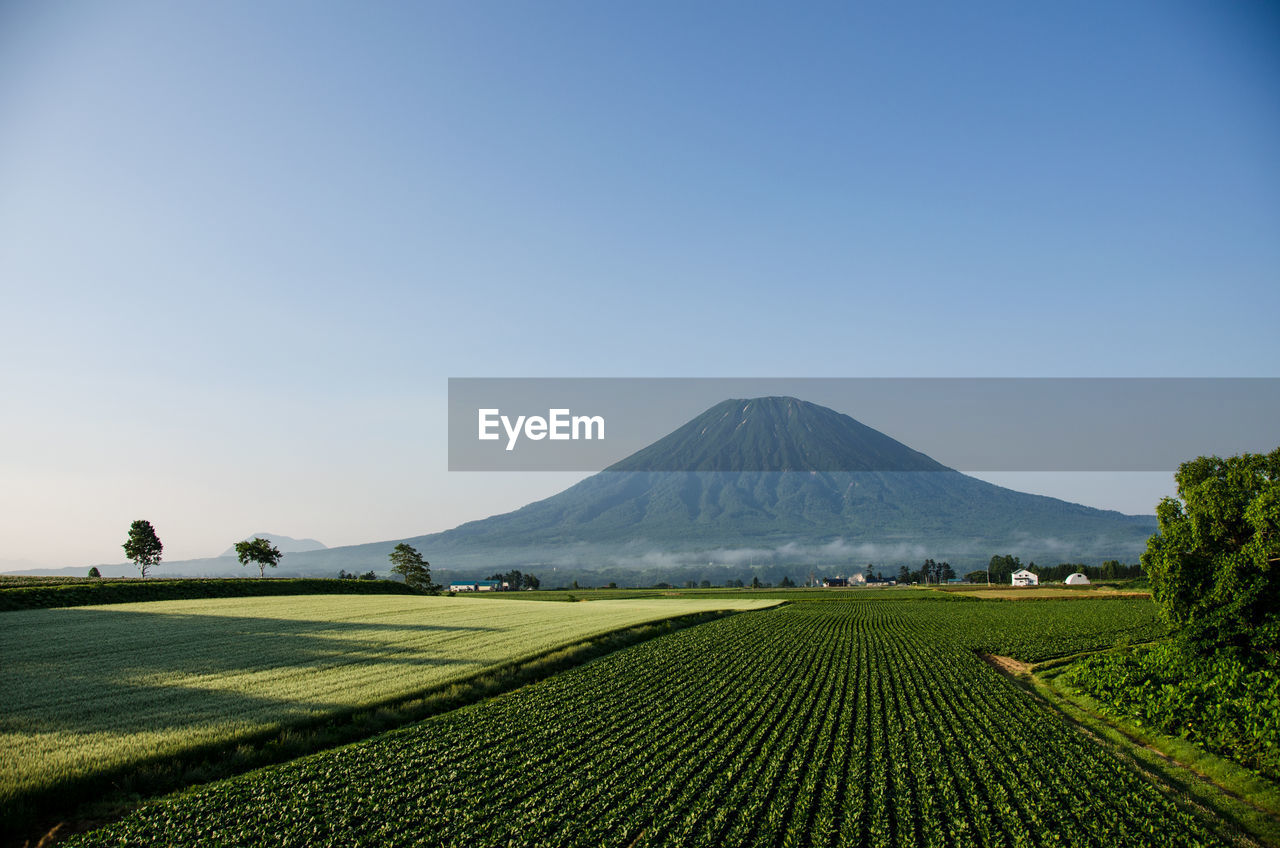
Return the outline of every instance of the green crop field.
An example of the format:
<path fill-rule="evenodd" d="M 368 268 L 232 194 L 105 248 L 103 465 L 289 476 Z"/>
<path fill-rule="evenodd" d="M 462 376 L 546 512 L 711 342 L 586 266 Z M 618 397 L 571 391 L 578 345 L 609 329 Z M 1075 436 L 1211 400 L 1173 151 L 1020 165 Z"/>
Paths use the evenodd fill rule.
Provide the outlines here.
<path fill-rule="evenodd" d="M 1184 808 L 1019 686 L 984 663 L 977 652 L 998 651 L 1025 660 L 1159 634 L 1149 603 L 1120 600 L 1006 603 L 956 600 L 923 594 L 908 598 L 874 597 L 806 601 L 725 618 L 648 641 L 506 695 L 358 743 L 251 773 L 146 806 L 111 826 L 70 840 L 80 846 L 171 844 L 543 846 L 547 845 L 954 846 L 1159 846 L 1224 844 L 1214 821 Z"/>
<path fill-rule="evenodd" d="M 199 748 L 261 735 L 270 730 L 407 697 L 482 671 L 620 628 L 706 610 L 754 608 L 777 602 L 743 599 L 606 601 L 566 604 L 388 595 L 356 596 L 328 595 L 173 601 L 0 613 L 0 809 L 31 793 Z"/>

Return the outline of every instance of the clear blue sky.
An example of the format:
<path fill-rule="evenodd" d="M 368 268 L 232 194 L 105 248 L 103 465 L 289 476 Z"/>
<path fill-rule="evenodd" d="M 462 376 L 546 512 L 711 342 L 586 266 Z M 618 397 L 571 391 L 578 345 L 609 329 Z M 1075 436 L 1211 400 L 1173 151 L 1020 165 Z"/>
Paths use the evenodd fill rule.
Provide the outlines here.
<path fill-rule="evenodd" d="M 444 396 L 448 376 L 1278 376 L 1274 317 L 1280 313 L 1280 16 L 1261 5 L 1204 2 L 988 3 L 207 3 L 10 1 L 0 6 L 0 508 L 1 567 L 118 561 L 129 520 L 152 519 L 172 559 L 215 554 L 246 533 L 267 530 L 342 545 L 436 531 L 552 493 L 577 476 L 446 473 Z M 1168 479 L 1022 479 L 1022 487 L 1132 512 L 1149 511 Z"/>

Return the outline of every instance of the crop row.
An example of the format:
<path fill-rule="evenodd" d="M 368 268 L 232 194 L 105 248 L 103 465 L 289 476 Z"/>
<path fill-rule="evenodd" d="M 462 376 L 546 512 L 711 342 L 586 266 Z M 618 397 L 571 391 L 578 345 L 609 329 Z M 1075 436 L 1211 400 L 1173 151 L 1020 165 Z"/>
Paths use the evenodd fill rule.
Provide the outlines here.
<path fill-rule="evenodd" d="M 456 845 L 1048 846 L 1220 845 L 1210 823 L 1180 808 L 1143 778 L 1058 719 L 973 655 L 996 639 L 995 629 L 1033 626 L 1027 621 L 984 617 L 986 604 L 850 600 L 803 603 L 724 619 L 635 646 L 520 691 L 362 743 L 257 772 L 144 808 L 111 827 L 74 840 L 81 845 L 244 843 L 288 846 L 317 844 Z M 1121 607 L 1108 607 L 1117 617 L 1102 632 L 1123 632 L 1130 626 Z"/>

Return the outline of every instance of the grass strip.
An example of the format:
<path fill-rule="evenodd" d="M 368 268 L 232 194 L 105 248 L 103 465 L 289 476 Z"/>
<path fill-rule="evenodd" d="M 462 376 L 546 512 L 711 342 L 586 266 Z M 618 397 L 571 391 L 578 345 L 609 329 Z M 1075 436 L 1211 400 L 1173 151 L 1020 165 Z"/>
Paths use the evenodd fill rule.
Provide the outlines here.
<path fill-rule="evenodd" d="M 623 628 L 490 669 L 469 677 L 381 703 L 286 727 L 231 744 L 216 744 L 114 771 L 68 781 L 16 798 L 0 812 L 0 843 L 17 846 L 35 842 L 56 825 L 61 825 L 60 836 L 100 827 L 127 814 L 149 798 L 364 739 L 401 726 L 491 698 L 629 646 L 682 629 L 737 613 L 737 609 L 700 612 Z"/>

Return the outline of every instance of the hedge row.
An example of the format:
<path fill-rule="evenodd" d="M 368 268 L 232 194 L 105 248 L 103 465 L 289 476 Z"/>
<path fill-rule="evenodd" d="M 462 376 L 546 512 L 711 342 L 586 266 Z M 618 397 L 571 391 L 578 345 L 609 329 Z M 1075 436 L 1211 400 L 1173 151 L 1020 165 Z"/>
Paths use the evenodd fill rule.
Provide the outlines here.
<path fill-rule="evenodd" d="M 416 594 L 413 590 L 401 582 L 304 578 L 231 578 L 221 579 L 109 580 L 56 585 L 0 587 L 0 611 L 166 600 L 282 595 L 338 594 Z"/>

